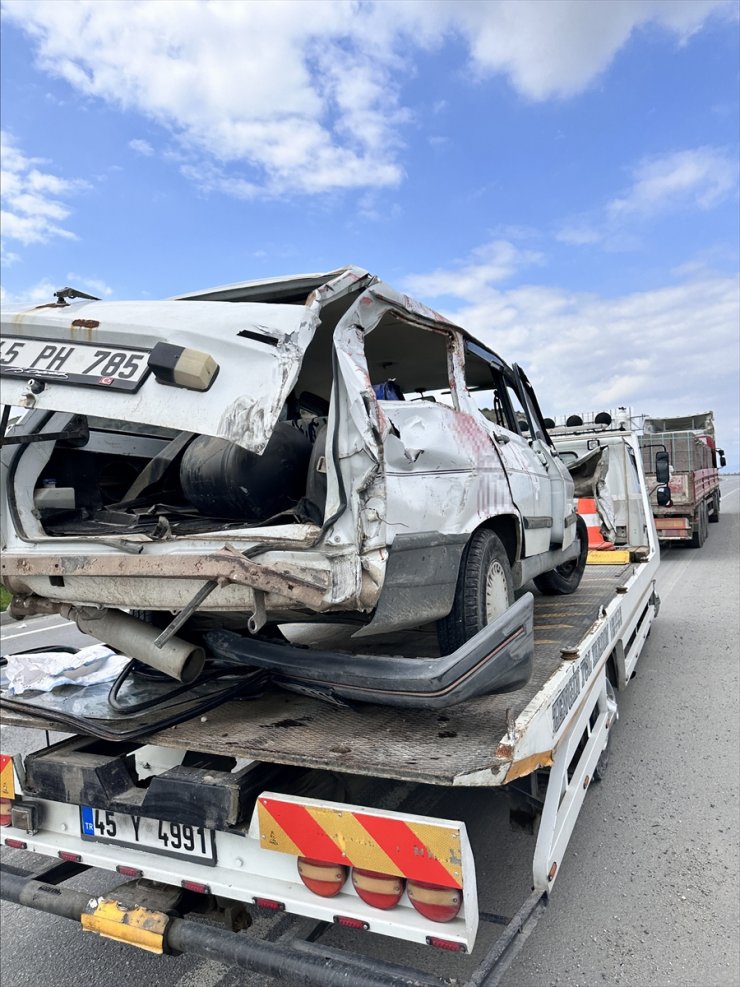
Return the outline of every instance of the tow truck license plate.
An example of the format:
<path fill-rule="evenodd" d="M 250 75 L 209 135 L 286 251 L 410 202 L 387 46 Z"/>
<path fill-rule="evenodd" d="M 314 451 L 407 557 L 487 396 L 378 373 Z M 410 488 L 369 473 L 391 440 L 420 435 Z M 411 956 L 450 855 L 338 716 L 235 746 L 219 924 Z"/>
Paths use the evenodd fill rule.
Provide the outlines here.
<path fill-rule="evenodd" d="M 13 377 L 36 378 L 55 383 L 91 385 L 115 390 L 136 391 L 148 372 L 147 352 L 103 345 L 93 345 L 32 339 L 5 337 L 0 342 L 0 374 Z"/>
<path fill-rule="evenodd" d="M 142 849 L 169 856 L 192 859 L 210 865 L 216 864 L 214 833 L 210 830 L 190 825 L 109 811 L 80 805 L 81 836 L 83 840 Z"/>

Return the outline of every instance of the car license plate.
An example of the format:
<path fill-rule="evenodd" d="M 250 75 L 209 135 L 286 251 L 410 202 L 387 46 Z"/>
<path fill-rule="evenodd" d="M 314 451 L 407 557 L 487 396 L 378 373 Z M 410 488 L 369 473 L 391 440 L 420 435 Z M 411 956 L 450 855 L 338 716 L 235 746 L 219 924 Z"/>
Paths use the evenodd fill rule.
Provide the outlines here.
<path fill-rule="evenodd" d="M 136 391 L 149 371 L 147 363 L 148 352 L 124 348 L 44 340 L 5 337 L 0 340 L 0 374 L 7 376 L 42 379 L 54 382 L 101 387 L 117 390 Z"/>
<path fill-rule="evenodd" d="M 165 855 L 196 860 L 204 864 L 215 865 L 216 861 L 214 832 L 202 827 L 109 811 L 80 805 L 81 837 L 85 840 L 146 850 Z"/>

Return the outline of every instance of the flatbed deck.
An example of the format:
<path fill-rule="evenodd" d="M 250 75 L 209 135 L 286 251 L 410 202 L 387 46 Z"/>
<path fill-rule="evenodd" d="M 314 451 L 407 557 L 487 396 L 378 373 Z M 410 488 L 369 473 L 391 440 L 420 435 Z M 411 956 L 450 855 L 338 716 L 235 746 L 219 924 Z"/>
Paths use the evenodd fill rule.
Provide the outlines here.
<path fill-rule="evenodd" d="M 414 711 L 359 704 L 350 708 L 337 707 L 306 696 L 275 690 L 255 700 L 228 703 L 204 716 L 147 736 L 146 743 L 269 762 L 436 785 L 466 784 L 478 771 L 489 774 L 512 760 L 499 751 L 511 725 L 531 705 L 550 702 L 550 698 L 538 697 L 548 680 L 565 665 L 573 662 L 562 655 L 576 650 L 598 617 L 640 566 L 632 564 L 588 567 L 578 591 L 570 597 L 535 597 L 535 650 L 533 674 L 527 686 L 516 692 L 472 700 L 444 712 Z M 2 721 L 8 725 L 60 729 L 51 716 L 42 720 L 3 710 Z M 108 687 L 94 687 L 104 699 Z M 500 784 L 492 777 L 482 784 Z"/>

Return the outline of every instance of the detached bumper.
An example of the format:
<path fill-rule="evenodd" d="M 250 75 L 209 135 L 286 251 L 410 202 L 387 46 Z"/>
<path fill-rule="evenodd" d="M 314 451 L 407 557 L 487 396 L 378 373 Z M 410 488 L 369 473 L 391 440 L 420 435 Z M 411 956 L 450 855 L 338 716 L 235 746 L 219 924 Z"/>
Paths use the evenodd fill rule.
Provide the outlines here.
<path fill-rule="evenodd" d="M 534 646 L 533 623 L 533 595 L 527 593 L 498 618 L 452 654 L 434 659 L 385 656 L 361 656 L 282 645 L 244 637 L 230 631 L 212 631 L 205 635 L 207 649 L 214 656 L 239 661 L 247 665 L 269 669 L 278 683 L 332 696 L 384 705 L 423 709 L 443 709 L 479 696 L 515 691 L 526 684 L 531 675 Z"/>

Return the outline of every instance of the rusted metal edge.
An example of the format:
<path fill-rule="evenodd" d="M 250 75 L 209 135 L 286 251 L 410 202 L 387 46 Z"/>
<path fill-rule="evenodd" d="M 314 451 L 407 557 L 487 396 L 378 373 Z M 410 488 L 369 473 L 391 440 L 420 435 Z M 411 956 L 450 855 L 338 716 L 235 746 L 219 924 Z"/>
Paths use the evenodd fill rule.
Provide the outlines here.
<path fill-rule="evenodd" d="M 512 762 L 511 766 L 506 775 L 504 783 L 510 782 L 516 779 L 530 774 L 537 769 L 551 767 L 554 760 L 554 751 L 543 751 Z"/>
<path fill-rule="evenodd" d="M 315 609 L 321 607 L 330 582 L 328 572 L 317 572 L 306 569 L 286 571 L 280 568 L 256 563 L 228 550 L 203 555 L 180 554 L 139 556 L 108 555 L 91 557 L 48 555 L 38 556 L 5 554 L 0 562 L 0 572 L 5 577 L 63 576 L 76 577 L 137 577 L 211 580 L 248 586 L 255 589 L 288 597 Z"/>

